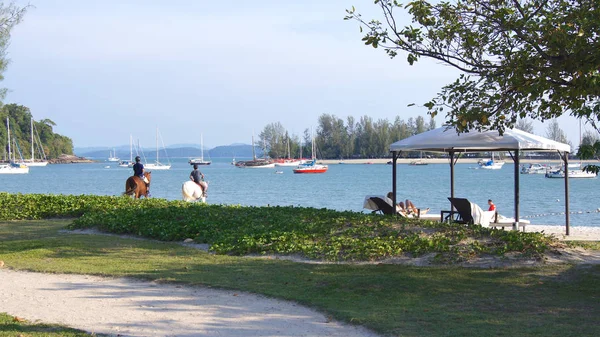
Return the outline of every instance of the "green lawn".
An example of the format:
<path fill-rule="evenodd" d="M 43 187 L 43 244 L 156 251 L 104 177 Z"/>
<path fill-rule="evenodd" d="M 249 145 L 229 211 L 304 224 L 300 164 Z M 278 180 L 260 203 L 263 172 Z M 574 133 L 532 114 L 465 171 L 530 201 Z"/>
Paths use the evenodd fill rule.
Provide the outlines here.
<path fill-rule="evenodd" d="M 523 269 L 469 269 L 457 267 L 410 267 L 402 265 L 367 264 L 305 264 L 286 261 L 210 254 L 173 243 L 118 238 L 113 236 L 74 234 L 63 230 L 70 220 L 0 222 L 0 257 L 10 269 L 45 272 L 124 276 L 167 282 L 241 290 L 294 301 L 319 310 L 339 320 L 364 326 L 385 335 L 404 336 L 596 336 L 600 330 L 600 266 L 578 266 L 568 265 Z M 0 332 L 13 336 L 22 333 L 15 329 L 10 331 L 13 322 L 0 321 Z M 24 335 L 34 335 L 27 331 Z"/>

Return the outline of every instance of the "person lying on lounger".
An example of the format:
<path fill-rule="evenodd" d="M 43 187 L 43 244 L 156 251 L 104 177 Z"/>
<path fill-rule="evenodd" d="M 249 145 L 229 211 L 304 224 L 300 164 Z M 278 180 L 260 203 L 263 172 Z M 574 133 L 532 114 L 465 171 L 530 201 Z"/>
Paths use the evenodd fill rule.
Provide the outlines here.
<path fill-rule="evenodd" d="M 428 208 L 420 211 L 420 213 L 419 214 L 419 209 L 415 206 L 413 202 L 406 198 L 405 202 L 400 201 L 396 206 L 396 211 L 401 214 L 406 216 L 409 215 L 413 214 L 417 215 L 418 214 L 423 215 L 427 213 L 430 209 Z M 392 192 L 388 192 L 387 197 L 391 200 L 393 200 L 393 194 Z"/>

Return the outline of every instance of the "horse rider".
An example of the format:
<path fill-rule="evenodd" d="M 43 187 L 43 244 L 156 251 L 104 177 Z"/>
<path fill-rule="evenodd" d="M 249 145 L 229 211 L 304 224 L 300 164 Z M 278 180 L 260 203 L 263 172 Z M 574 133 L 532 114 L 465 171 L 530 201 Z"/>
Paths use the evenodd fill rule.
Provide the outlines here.
<path fill-rule="evenodd" d="M 198 166 L 199 165 L 195 164 L 193 166 L 193 170 L 190 174 L 190 179 L 200 186 L 201 189 L 204 196 L 206 196 L 207 184 L 204 180 L 204 176 L 202 172 L 198 170 Z"/>
<path fill-rule="evenodd" d="M 147 178 L 146 178 L 144 174 L 145 170 L 143 164 L 142 165 L 140 156 L 136 156 L 135 159 L 135 163 L 133 166 L 134 176 L 136 176 L 143 180 L 146 185 L 147 191 L 149 195 L 149 189 L 149 182 Z"/>

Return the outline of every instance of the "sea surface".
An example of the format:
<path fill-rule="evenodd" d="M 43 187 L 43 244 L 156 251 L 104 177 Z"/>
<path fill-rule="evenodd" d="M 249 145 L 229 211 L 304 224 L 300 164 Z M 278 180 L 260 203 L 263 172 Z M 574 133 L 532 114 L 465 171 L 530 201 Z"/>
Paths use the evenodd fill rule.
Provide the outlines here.
<path fill-rule="evenodd" d="M 231 165 L 229 158 L 213 158 L 213 165 L 200 167 L 209 185 L 207 202 L 213 204 L 237 204 L 249 206 L 286 205 L 366 212 L 362 207 L 365 195 L 385 195 L 392 187 L 392 166 L 383 164 L 331 164 L 327 173 L 314 175 L 294 174 L 291 167 L 278 167 L 274 169 L 242 169 Z M 45 167 L 32 167 L 27 175 L 0 175 L 0 191 L 15 193 L 119 195 L 123 192 L 126 179 L 132 174 L 132 169 L 122 168 L 115 163 L 99 162 L 87 164 L 56 164 Z M 500 214 L 511 217 L 514 213 L 514 166 L 508 161 L 501 170 L 484 170 L 474 169 L 476 164 L 457 164 L 455 168 L 455 196 L 466 198 L 486 209 L 488 199 L 493 199 Z M 433 164 L 422 166 L 397 165 L 398 200 L 411 199 L 418 208 L 431 208 L 431 213 L 449 209 L 450 183 L 450 170 L 448 164 Z M 547 179 L 542 175 L 520 175 L 520 215 L 530 220 L 532 224 L 553 225 L 564 225 L 564 179 Z M 600 226 L 600 179 L 571 179 L 570 186 L 571 226 Z M 192 169 L 185 158 L 171 159 L 172 169 L 164 171 L 156 170 L 152 172 L 151 194 L 153 198 L 181 199 L 181 185 L 187 180 Z"/>

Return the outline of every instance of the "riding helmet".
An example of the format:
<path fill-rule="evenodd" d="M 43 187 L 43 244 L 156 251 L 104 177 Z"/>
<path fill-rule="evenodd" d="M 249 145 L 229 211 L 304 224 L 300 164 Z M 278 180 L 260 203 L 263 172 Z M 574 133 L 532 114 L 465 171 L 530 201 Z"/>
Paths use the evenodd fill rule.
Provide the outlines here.
<path fill-rule="evenodd" d="M 135 159 L 136 162 L 140 162 L 141 160 L 140 156 L 136 156 Z"/>

